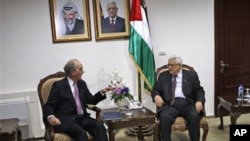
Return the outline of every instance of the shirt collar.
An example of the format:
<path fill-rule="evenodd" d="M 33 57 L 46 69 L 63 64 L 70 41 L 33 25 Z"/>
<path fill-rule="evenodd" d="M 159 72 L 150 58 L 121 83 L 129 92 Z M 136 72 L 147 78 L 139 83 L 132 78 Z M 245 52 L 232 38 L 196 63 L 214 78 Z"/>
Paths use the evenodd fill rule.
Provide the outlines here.
<path fill-rule="evenodd" d="M 71 78 L 67 77 L 68 82 L 70 86 L 73 86 L 74 82 Z"/>
<path fill-rule="evenodd" d="M 182 77 L 182 69 L 181 69 L 176 76 L 180 78 Z"/>
<path fill-rule="evenodd" d="M 111 18 L 110 16 L 109 18 L 111 22 L 113 19 L 115 22 L 117 17 Z"/>

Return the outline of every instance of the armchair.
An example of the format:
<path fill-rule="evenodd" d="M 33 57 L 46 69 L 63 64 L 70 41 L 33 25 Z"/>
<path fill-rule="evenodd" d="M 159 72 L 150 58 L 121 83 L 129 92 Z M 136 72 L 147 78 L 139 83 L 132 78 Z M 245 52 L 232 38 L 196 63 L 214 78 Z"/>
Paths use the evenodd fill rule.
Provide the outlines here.
<path fill-rule="evenodd" d="M 186 121 L 183 117 L 180 116 L 176 118 L 175 121 L 172 126 L 172 131 L 183 131 L 181 132 L 188 130 Z M 205 112 L 205 105 L 204 108 L 204 117 L 201 119 L 200 124 L 200 128 L 204 129 L 203 130 L 202 141 L 206 141 L 207 136 L 209 128 L 208 123 L 206 119 Z M 163 72 L 168 71 L 168 67 L 169 66 L 165 65 L 160 67 L 156 70 L 156 82 L 158 79 L 159 74 Z M 182 66 L 182 70 L 183 69 L 190 71 L 195 71 L 193 67 L 183 64 Z M 161 130 L 159 124 L 160 120 L 159 122 L 158 117 L 156 121 L 156 122 L 159 128 L 158 136 L 158 140 L 161 141 Z"/>
<path fill-rule="evenodd" d="M 65 77 L 65 76 L 64 72 L 56 72 L 58 73 L 51 74 L 41 79 L 38 85 L 38 94 L 41 106 L 43 110 L 43 108 L 48 99 L 52 85 L 55 81 L 59 80 Z M 46 125 L 45 126 L 45 136 L 44 136 L 46 141 L 72 141 L 72 139 L 67 134 L 61 133 L 55 133 L 53 127 L 54 126 Z M 97 120 L 101 120 L 101 115 L 100 117 L 101 110 L 100 108 L 95 106 L 96 105 L 88 105 L 88 107 L 87 108 L 96 112 L 96 118 Z M 90 134 L 87 131 L 88 139 L 90 141 L 94 141 L 94 137 Z"/>

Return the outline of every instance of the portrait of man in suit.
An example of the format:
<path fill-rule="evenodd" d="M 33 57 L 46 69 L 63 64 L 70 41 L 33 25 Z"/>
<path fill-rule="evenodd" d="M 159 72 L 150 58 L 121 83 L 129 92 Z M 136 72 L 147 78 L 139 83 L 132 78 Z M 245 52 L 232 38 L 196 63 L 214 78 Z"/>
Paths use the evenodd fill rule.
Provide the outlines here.
<path fill-rule="evenodd" d="M 61 34 L 64 35 L 84 34 L 84 21 L 80 15 L 79 9 L 77 7 L 72 1 L 68 1 L 62 8 L 60 15 L 60 26 Z"/>
<path fill-rule="evenodd" d="M 125 20 L 124 18 L 117 15 L 118 9 L 118 7 L 115 1 L 111 2 L 108 2 L 107 5 L 107 9 L 106 9 L 108 13 L 108 17 L 105 18 L 101 20 L 101 29 L 102 33 L 106 33 L 121 32 L 125 32 Z"/>

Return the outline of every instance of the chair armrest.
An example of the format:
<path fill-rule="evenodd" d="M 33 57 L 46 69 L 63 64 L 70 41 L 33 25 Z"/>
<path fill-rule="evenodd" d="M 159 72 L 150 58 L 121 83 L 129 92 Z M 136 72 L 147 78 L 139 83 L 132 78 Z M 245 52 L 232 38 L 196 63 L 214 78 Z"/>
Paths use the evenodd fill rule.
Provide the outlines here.
<path fill-rule="evenodd" d="M 53 126 L 50 125 L 46 128 L 45 133 L 45 140 L 48 141 L 53 141 L 55 134 Z"/>
<path fill-rule="evenodd" d="M 101 109 L 95 105 L 87 104 L 87 108 L 91 110 L 96 112 L 96 118 L 99 122 L 101 119 Z"/>

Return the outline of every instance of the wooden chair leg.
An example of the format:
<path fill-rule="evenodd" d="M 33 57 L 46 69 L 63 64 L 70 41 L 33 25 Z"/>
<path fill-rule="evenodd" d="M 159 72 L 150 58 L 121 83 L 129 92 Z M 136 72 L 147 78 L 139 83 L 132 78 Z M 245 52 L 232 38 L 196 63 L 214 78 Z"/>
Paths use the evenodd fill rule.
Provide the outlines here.
<path fill-rule="evenodd" d="M 203 128 L 203 130 L 202 141 L 206 141 L 206 139 L 208 134 L 209 128 L 207 124 L 206 127 Z"/>
<path fill-rule="evenodd" d="M 159 125 L 158 126 L 158 141 L 161 141 L 162 140 L 161 135 L 161 129 Z"/>

